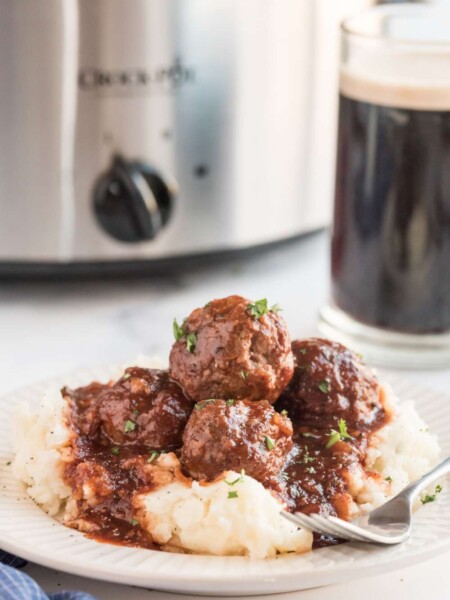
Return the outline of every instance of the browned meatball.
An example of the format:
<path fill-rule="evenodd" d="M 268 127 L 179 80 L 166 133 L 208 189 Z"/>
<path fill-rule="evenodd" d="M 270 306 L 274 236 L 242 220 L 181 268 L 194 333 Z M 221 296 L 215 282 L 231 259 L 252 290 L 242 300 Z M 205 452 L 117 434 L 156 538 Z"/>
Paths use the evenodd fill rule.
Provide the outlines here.
<path fill-rule="evenodd" d="M 200 480 L 212 480 L 225 470 L 239 471 L 243 468 L 247 474 L 262 482 L 275 477 L 282 468 L 288 454 L 292 447 L 292 424 L 288 418 L 278 413 L 266 401 L 256 402 L 245 400 L 207 400 L 197 404 L 189 419 L 183 435 L 183 444 L 181 452 L 181 460 L 183 467 L 192 478 Z"/>
<path fill-rule="evenodd" d="M 277 403 L 277 410 L 287 409 L 289 415 L 296 423 L 319 429 L 334 427 L 340 419 L 344 419 L 350 431 L 362 431 L 378 420 L 382 421 L 386 414 L 380 397 L 380 386 L 374 374 L 361 360 L 357 355 L 339 343 L 324 339 L 312 338 L 293 342 L 292 347 L 295 359 L 295 371 L 291 382 Z"/>
<path fill-rule="evenodd" d="M 181 447 L 182 432 L 193 407 L 192 401 L 185 397 L 180 387 L 169 378 L 167 371 L 133 367 L 127 369 L 122 377 L 111 388 L 104 391 L 99 397 L 96 407 L 96 418 L 102 435 L 114 444 L 123 445 L 139 444 L 157 450 Z"/>
<path fill-rule="evenodd" d="M 261 300 L 257 306 L 241 296 L 230 296 L 223 299 L 213 300 L 204 307 L 194 310 L 183 324 L 178 340 L 173 345 L 170 356 L 170 376 L 182 386 L 187 395 L 197 401 L 212 398 L 262 400 L 274 403 L 291 378 L 293 371 L 293 356 L 291 351 L 289 334 L 284 320 L 278 313 L 276 308 L 271 310 Z"/>

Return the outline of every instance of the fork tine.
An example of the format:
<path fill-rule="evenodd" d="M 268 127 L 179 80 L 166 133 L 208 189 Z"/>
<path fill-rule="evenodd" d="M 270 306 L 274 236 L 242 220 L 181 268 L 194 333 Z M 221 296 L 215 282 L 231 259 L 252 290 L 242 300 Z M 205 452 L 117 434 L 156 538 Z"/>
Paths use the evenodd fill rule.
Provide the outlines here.
<path fill-rule="evenodd" d="M 325 517 L 315 514 L 313 520 L 331 535 L 335 537 L 345 539 L 351 541 L 367 541 L 367 538 L 363 532 L 359 533 L 353 529 L 349 529 L 346 522 L 333 516 Z"/>
<path fill-rule="evenodd" d="M 300 513 L 292 514 L 282 510 L 282 515 L 290 521 L 306 530 L 345 539 L 352 541 L 369 541 L 369 539 L 363 535 L 361 535 L 353 530 L 350 531 L 344 527 L 348 524 L 334 517 L 323 517 L 317 514 L 307 515 Z M 341 525 L 342 522 L 344 526 Z"/>
<path fill-rule="evenodd" d="M 314 526 L 308 516 L 301 513 L 297 513 L 293 514 L 286 511 L 282 511 L 281 513 L 286 519 L 295 524 L 309 531 L 315 531 Z"/>
<path fill-rule="evenodd" d="M 402 533 L 397 536 L 388 536 L 365 529 L 354 523 L 342 521 L 336 517 L 330 517 L 330 520 L 332 520 L 345 531 L 348 539 L 354 539 L 352 540 L 372 543 L 395 544 L 405 540 L 409 536 L 409 532 Z"/>
<path fill-rule="evenodd" d="M 317 514 L 307 515 L 298 513 L 292 514 L 282 510 L 281 514 L 290 521 L 306 530 L 320 533 L 325 535 L 329 535 L 351 541 L 363 542 L 392 545 L 400 543 L 408 538 L 410 533 L 410 526 L 397 527 L 397 531 L 391 531 L 387 534 L 382 530 L 377 532 L 376 528 L 368 529 L 354 523 L 344 521 L 336 517 L 332 516 L 325 517 Z"/>
<path fill-rule="evenodd" d="M 336 525 L 332 523 L 325 517 L 315 514 L 312 519 L 316 527 L 319 527 L 329 535 L 337 537 L 342 537 L 342 533 L 340 529 Z"/>
<path fill-rule="evenodd" d="M 282 516 L 283 516 L 290 521 L 308 531 L 313 532 L 317 531 L 320 533 L 326 534 L 326 532 L 318 529 L 319 526 L 312 520 L 310 516 L 301 513 L 297 513 L 293 514 L 282 510 Z"/>

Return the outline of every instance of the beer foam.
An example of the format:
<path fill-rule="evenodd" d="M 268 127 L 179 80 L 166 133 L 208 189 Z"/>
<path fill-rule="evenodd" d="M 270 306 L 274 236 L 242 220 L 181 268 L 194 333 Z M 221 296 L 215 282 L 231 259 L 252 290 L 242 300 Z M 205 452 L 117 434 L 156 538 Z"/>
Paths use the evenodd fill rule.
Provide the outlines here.
<path fill-rule="evenodd" d="M 355 100 L 399 108 L 436 111 L 450 110 L 450 5 L 439 6 L 435 5 L 386 4 L 351 18 L 346 23 L 344 30 L 344 64 L 340 77 L 340 89 L 342 94 Z"/>
<path fill-rule="evenodd" d="M 366 73 L 343 67 L 340 74 L 340 91 L 342 95 L 355 100 L 380 105 L 406 109 L 436 111 L 450 111 L 450 78 L 446 80 L 438 79 L 424 81 L 418 78 L 397 78 L 373 74 L 368 69 Z"/>

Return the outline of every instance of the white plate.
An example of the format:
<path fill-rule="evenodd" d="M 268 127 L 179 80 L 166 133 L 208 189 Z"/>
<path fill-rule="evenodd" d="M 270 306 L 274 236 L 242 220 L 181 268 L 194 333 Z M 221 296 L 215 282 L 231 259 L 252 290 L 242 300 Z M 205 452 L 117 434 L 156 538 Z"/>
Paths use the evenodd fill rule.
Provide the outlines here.
<path fill-rule="evenodd" d="M 27 495 L 23 486 L 14 479 L 6 463 L 11 460 L 12 452 L 10 437 L 13 406 L 22 401 L 37 402 L 43 391 L 52 384 L 75 386 L 83 385 L 95 379 L 105 381 L 118 371 L 116 367 L 102 367 L 95 369 L 85 369 L 54 380 L 28 387 L 0 399 L 0 547 L 41 565 L 87 577 L 157 589 L 188 593 L 239 596 L 292 591 L 330 584 L 395 569 L 425 560 L 450 547 L 450 495 L 446 485 L 437 503 L 427 504 L 415 515 L 413 533 L 410 539 L 401 545 L 390 547 L 380 547 L 354 543 L 321 549 L 301 556 L 290 555 L 274 559 L 251 561 L 242 557 L 221 557 L 181 555 L 110 545 L 87 539 L 79 532 L 66 528 L 42 512 Z M 400 399 L 414 399 L 421 415 L 429 426 L 430 430 L 438 435 L 444 457 L 450 455 L 450 396 L 422 389 L 402 379 L 390 379 Z"/>

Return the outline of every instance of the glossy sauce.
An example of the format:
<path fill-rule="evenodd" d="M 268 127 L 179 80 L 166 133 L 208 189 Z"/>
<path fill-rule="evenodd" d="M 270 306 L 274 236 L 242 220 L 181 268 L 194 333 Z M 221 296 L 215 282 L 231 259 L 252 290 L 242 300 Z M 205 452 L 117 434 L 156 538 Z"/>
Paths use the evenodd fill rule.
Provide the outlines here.
<path fill-rule="evenodd" d="M 152 452 L 147 446 L 129 445 L 116 446 L 97 435 L 93 436 L 87 435 L 86 415 L 98 396 L 110 386 L 94 383 L 88 386 L 74 390 L 63 389 L 63 394 L 71 406 L 71 424 L 75 431 L 76 459 L 65 468 L 64 479 L 72 488 L 75 498 L 81 485 L 79 467 L 84 464 L 95 465 L 107 472 L 109 489 L 100 502 L 94 506 L 88 506 L 78 497 L 79 517 L 89 522 L 94 528 L 86 535 L 99 541 L 117 544 L 154 549 L 160 549 L 146 532 L 133 518 L 133 509 L 130 500 L 134 492 L 150 492 L 152 488 L 141 467 L 147 464 Z M 283 470 L 272 487 L 274 492 L 282 497 L 290 511 L 295 512 L 330 514 L 348 518 L 349 499 L 347 473 L 355 465 L 363 464 L 364 452 L 371 434 L 382 426 L 388 420 L 385 411 L 379 411 L 373 421 L 361 432 L 356 431 L 351 412 L 347 416 L 347 423 L 353 439 L 348 441 L 338 441 L 330 448 L 326 448 L 330 430 L 336 427 L 336 419 L 330 414 L 329 421 L 322 420 L 320 429 L 306 425 L 304 416 L 295 415 L 291 417 L 294 426 L 293 447 Z M 315 548 L 336 544 L 339 540 L 316 535 L 314 541 Z"/>
<path fill-rule="evenodd" d="M 137 491 L 151 491 L 148 482 L 143 481 L 136 469 L 123 466 L 123 462 L 129 459 L 140 460 L 145 464 L 151 455 L 151 451 L 145 446 L 116 446 L 105 441 L 98 436 L 91 437 L 82 433 L 81 429 L 86 430 L 86 413 L 101 393 L 108 390 L 109 386 L 94 382 L 88 386 L 74 390 L 63 388 L 62 393 L 64 397 L 69 399 L 72 409 L 71 424 L 77 434 L 75 443 L 76 451 L 76 459 L 65 468 L 64 479 L 75 491 L 78 486 L 76 468 L 82 463 L 86 462 L 99 464 L 107 471 L 112 490 L 97 506 L 86 507 L 78 500 L 81 518 L 85 519 L 93 525 L 94 530 L 87 533 L 88 537 L 104 542 L 151 549 L 159 549 L 159 546 L 154 543 L 148 533 L 133 520 L 133 508 L 130 502 L 132 494 Z"/>

